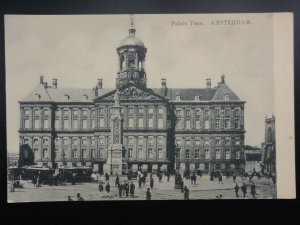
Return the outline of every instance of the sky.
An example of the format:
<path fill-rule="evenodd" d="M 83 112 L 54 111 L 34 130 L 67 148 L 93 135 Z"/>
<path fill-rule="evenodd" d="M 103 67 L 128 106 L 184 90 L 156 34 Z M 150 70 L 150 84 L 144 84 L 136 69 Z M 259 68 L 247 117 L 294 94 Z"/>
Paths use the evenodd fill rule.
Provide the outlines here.
<path fill-rule="evenodd" d="M 225 74 L 225 81 L 229 86 L 245 103 L 245 145 L 261 146 L 264 139 L 264 124 L 265 116 L 274 114 L 274 96 L 273 40 L 272 36 L 273 28 L 272 14 L 192 14 L 144 15 L 133 15 L 136 32 L 136 36 L 142 40 L 147 49 L 145 68 L 147 75 L 147 87 L 159 88 L 161 78 L 166 78 L 168 88 L 205 88 L 205 78 L 211 78 L 213 87 L 221 80 L 220 75 Z M 18 133 L 20 117 L 18 102 L 31 92 L 38 85 L 40 74 L 50 84 L 52 78 L 58 78 L 58 87 L 91 88 L 95 86 L 98 78 L 103 78 L 103 88 L 115 88 L 115 80 L 118 70 L 118 58 L 116 49 L 122 40 L 127 37 L 130 20 L 130 15 L 5 15 L 5 42 L 6 78 L 7 144 L 9 152 L 18 152 L 19 144 Z M 237 22 L 232 26 L 233 20 Z"/>

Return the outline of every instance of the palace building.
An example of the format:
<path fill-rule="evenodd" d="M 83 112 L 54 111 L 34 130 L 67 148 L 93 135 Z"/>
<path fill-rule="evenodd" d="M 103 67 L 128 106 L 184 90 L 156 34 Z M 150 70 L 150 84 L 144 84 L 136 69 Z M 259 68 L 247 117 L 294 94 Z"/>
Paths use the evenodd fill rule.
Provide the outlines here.
<path fill-rule="evenodd" d="M 206 87 L 190 89 L 172 88 L 167 87 L 166 79 L 161 79 L 161 88 L 148 88 L 147 83 L 147 75 L 144 68 L 147 49 L 141 40 L 134 35 L 136 31 L 131 21 L 128 35 L 117 48 L 119 67 L 116 80 L 116 88 L 103 88 L 102 79 L 98 79 L 97 85 L 91 89 L 71 88 L 60 88 L 57 79 L 53 79 L 50 86 L 41 75 L 38 85 L 20 102 L 20 147 L 28 145 L 34 154 L 35 163 L 55 168 L 63 166 L 91 166 L 96 170 L 103 171 L 105 164 L 112 163 L 109 154 L 113 144 L 120 144 L 122 148 L 122 163 L 127 165 L 127 168 L 134 170 L 141 169 L 151 171 L 162 169 L 200 170 L 204 172 L 215 171 L 235 171 L 244 169 L 244 102 L 230 88 L 225 82 L 225 76 L 221 75 L 221 81 L 213 88 L 210 79 L 206 79 Z M 119 118 L 118 123 L 112 118 Z"/>

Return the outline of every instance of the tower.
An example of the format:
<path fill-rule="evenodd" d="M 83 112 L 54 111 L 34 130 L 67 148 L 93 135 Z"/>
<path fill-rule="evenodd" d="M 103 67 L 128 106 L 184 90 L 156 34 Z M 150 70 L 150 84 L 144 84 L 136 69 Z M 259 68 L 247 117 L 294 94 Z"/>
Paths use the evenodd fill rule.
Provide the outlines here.
<path fill-rule="evenodd" d="M 122 41 L 117 49 L 119 64 L 119 70 L 117 74 L 116 83 L 116 87 L 119 88 L 122 86 L 131 82 L 135 83 L 135 84 L 146 88 L 146 75 L 144 67 L 145 63 L 145 58 L 147 50 L 141 40 L 135 36 L 136 29 L 134 27 L 133 22 L 133 18 L 131 18 L 131 24 L 129 30 L 129 35 Z"/>

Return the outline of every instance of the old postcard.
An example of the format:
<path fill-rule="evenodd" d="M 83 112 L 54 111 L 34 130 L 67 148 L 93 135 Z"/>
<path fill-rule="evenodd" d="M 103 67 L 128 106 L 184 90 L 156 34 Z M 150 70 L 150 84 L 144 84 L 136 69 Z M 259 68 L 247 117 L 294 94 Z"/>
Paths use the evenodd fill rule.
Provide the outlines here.
<path fill-rule="evenodd" d="M 8 166 L 7 188 L 8 202 L 85 201 L 143 200 L 256 199 L 295 198 L 295 189 L 293 57 L 293 13 L 257 13 L 253 14 L 165 14 L 111 15 L 5 15 L 5 43 L 7 107 L 7 154 Z"/>

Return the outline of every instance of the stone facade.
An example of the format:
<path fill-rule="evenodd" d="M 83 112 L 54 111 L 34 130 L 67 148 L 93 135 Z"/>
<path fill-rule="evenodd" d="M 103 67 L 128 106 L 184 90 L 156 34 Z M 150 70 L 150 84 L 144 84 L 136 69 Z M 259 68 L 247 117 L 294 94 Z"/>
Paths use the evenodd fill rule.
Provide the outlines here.
<path fill-rule="evenodd" d="M 120 64 L 116 84 L 116 89 L 106 89 L 102 87 L 102 79 L 98 80 L 96 87 L 89 89 L 78 89 L 58 88 L 57 79 L 52 79 L 52 86 L 48 85 L 41 76 L 38 86 L 20 102 L 20 145 L 27 144 L 31 147 L 34 153 L 36 163 L 53 167 L 59 167 L 63 165 L 84 166 L 93 166 L 95 170 L 103 171 L 103 164 L 107 162 L 108 150 L 112 144 L 110 120 L 113 112 L 114 98 L 115 93 L 118 89 L 120 95 L 120 103 L 123 120 L 122 128 L 123 132 L 122 139 L 125 150 L 125 157 L 129 168 L 135 170 L 139 168 L 154 171 L 168 167 L 171 171 L 174 167 L 184 170 L 193 170 L 200 169 L 205 172 L 213 170 L 244 170 L 244 103 L 225 83 L 224 74 L 217 86 L 212 88 L 210 79 L 207 79 L 207 88 L 186 89 L 168 88 L 166 80 L 161 79 L 161 88 L 147 88 L 146 75 L 144 68 L 146 49 L 142 41 L 135 36 L 135 30 L 132 25 L 129 30 L 129 36 L 123 40 L 117 50 Z"/>

